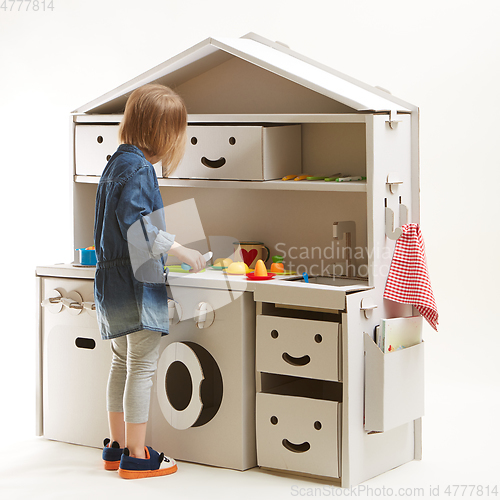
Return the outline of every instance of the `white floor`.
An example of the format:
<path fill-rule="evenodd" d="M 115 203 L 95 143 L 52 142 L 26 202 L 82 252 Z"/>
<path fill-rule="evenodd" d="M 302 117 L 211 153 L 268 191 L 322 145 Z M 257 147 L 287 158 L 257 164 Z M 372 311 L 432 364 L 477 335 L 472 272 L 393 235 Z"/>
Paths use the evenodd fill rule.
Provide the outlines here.
<path fill-rule="evenodd" d="M 168 499 L 221 499 L 230 498 L 247 499 L 271 498 L 275 499 L 312 496 L 336 496 L 340 494 L 339 489 L 327 484 L 292 476 L 286 477 L 266 472 L 257 468 L 242 472 L 180 462 L 177 473 L 165 477 L 134 480 L 123 480 L 114 472 L 103 470 L 101 460 L 101 450 L 52 441 L 41 438 L 32 438 L 17 445 L 13 445 L 4 450 L 0 458 L 0 491 L 3 499 L 83 499 L 120 498 L 144 498 L 148 495 L 168 495 Z M 430 470 L 429 462 L 412 462 L 357 487 L 361 497 L 366 488 L 391 488 L 423 486 L 418 478 Z"/>
<path fill-rule="evenodd" d="M 500 496 L 500 478 L 499 442 L 496 422 L 498 414 L 498 393 L 496 388 L 483 388 L 479 393 L 478 388 L 449 386 L 445 388 L 434 387 L 428 392 L 426 416 L 424 420 L 423 460 L 411 462 L 372 479 L 353 489 L 342 489 L 300 477 L 277 475 L 257 469 L 241 472 L 181 462 L 177 473 L 171 476 L 137 480 L 123 480 L 115 473 L 102 469 L 101 450 L 52 441 L 33 436 L 15 443 L 13 434 L 4 435 L 4 446 L 0 455 L 0 494 L 2 499 L 49 499 L 88 499 L 95 500 L 115 498 L 124 499 L 146 497 L 177 499 L 283 499 L 309 497 L 338 497 L 342 496 L 379 497 L 396 496 L 425 498 L 448 497 L 477 497 L 488 498 L 486 487 L 490 487 L 491 498 Z M 483 486 L 482 497 L 478 492 L 474 487 Z M 491 493 L 497 483 L 497 496 Z M 454 485 L 469 485 L 458 489 Z"/>
<path fill-rule="evenodd" d="M 20 398 L 14 399 L 7 405 L 12 411 L 0 413 L 2 451 L 0 455 L 0 498 L 10 500 L 27 499 L 31 500 L 80 499 L 97 500 L 115 498 L 146 498 L 151 494 L 160 499 L 264 499 L 314 498 L 347 496 L 370 497 L 401 497 L 436 498 L 438 492 L 443 498 L 472 497 L 488 498 L 487 487 L 491 498 L 500 497 L 500 442 L 497 422 L 500 411 L 500 395 L 498 386 L 450 384 L 440 386 L 429 381 L 426 396 L 426 410 L 423 422 L 423 460 L 411 462 L 372 479 L 351 490 L 332 487 L 327 484 L 295 476 L 283 476 L 256 469 L 241 472 L 181 462 L 177 473 L 171 476 L 137 480 L 123 480 L 114 472 L 105 471 L 102 467 L 101 450 L 52 441 L 32 436 L 34 411 L 26 411 Z M 478 487 L 482 487 L 483 496 L 479 492 Z"/>

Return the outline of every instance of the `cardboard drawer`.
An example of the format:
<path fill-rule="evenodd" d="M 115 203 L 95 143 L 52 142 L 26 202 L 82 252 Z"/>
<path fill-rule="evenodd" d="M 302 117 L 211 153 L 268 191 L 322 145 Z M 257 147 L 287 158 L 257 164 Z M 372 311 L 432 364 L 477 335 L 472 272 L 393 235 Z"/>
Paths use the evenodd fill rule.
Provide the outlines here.
<path fill-rule="evenodd" d="M 257 461 L 259 466 L 331 477 L 339 477 L 340 473 L 339 459 L 340 453 L 340 420 L 341 403 L 323 400 L 275 394 L 259 393 L 257 399 L 256 427 L 257 431 Z"/>
<path fill-rule="evenodd" d="M 369 334 L 365 334 L 364 338 L 365 360 L 365 429 L 371 431 L 377 431 L 381 432 L 389 430 L 419 418 L 424 415 L 424 342 L 397 351 L 384 354 L 374 342 Z"/>
<path fill-rule="evenodd" d="M 75 126 L 75 171 L 76 175 L 92 176 L 100 176 L 110 158 L 115 152 L 119 144 L 118 134 L 119 124 L 94 125 L 80 124 Z M 162 177 L 161 161 L 154 165 L 158 177 Z"/>
<path fill-rule="evenodd" d="M 256 371 L 335 381 L 339 381 L 339 324 L 333 322 L 283 317 L 259 315 L 257 319 L 256 358 Z"/>
<path fill-rule="evenodd" d="M 75 132 L 75 165 L 76 175 L 85 175 L 100 176 L 109 159 L 114 153 L 118 146 L 118 125 L 77 125 Z"/>
<path fill-rule="evenodd" d="M 279 179 L 288 174 L 299 174 L 301 170 L 301 125 L 292 125 L 268 127 L 263 126 L 227 125 L 214 126 L 210 125 L 189 125 L 186 151 L 183 160 L 176 170 L 170 177 L 175 178 L 250 180 L 262 180 Z"/>

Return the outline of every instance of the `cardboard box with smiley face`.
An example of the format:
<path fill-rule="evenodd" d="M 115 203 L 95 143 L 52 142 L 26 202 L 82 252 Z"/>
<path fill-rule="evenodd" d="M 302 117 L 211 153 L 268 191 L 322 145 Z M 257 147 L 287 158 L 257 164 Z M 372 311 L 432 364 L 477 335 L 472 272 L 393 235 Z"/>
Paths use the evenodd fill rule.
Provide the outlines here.
<path fill-rule="evenodd" d="M 256 371 L 309 378 L 336 381 L 341 380 L 340 367 L 340 354 L 339 324 L 334 322 L 272 316 L 261 315 L 257 316 L 256 338 Z"/>
<path fill-rule="evenodd" d="M 286 175 L 301 173 L 301 125 L 270 126 L 248 125 L 189 125 L 185 156 L 176 170 L 170 177 L 176 178 L 235 180 L 251 180 L 258 181 L 279 179 Z"/>
<path fill-rule="evenodd" d="M 259 466 L 271 468 L 337 478 L 340 474 L 339 460 L 340 452 L 340 413 L 342 403 L 326 400 L 277 394 L 259 393 L 257 397 L 256 429 L 257 433 L 257 460 Z"/>

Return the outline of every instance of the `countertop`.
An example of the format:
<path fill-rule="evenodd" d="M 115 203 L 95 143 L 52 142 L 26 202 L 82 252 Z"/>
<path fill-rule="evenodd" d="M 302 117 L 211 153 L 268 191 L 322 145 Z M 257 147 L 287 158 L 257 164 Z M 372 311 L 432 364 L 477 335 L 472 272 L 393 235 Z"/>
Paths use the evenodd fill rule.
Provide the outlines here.
<path fill-rule="evenodd" d="M 180 286 L 232 290 L 240 292 L 249 291 L 254 292 L 257 300 L 272 300 L 274 296 L 279 297 L 284 295 L 296 297 L 294 301 L 307 303 L 325 298 L 330 304 L 330 299 L 337 299 L 332 301 L 337 303 L 348 293 L 371 289 L 366 280 L 338 277 L 323 278 L 324 283 L 307 283 L 299 281 L 301 277 L 297 275 L 277 275 L 272 280 L 258 281 L 249 280 L 245 276 L 229 275 L 221 271 L 207 268 L 205 272 L 197 273 L 186 273 L 168 272 L 168 285 L 173 286 Z M 93 279 L 95 274 L 95 266 L 83 266 L 62 263 L 45 266 L 38 266 L 35 273 L 39 277 L 49 277 Z"/>

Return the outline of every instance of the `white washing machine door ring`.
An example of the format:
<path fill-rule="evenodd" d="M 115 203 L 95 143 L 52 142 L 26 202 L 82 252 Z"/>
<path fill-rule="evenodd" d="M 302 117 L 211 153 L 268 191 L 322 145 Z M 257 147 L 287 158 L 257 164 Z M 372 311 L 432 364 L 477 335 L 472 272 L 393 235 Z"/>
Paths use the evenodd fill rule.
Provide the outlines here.
<path fill-rule="evenodd" d="M 207 424 L 215 416 L 219 409 L 222 401 L 222 377 L 219 367 L 208 351 L 196 343 L 190 342 L 174 342 L 166 347 L 158 361 L 157 384 L 157 396 L 162 413 L 171 426 L 177 429 L 182 430 Z"/>

